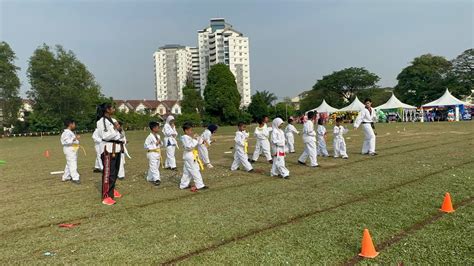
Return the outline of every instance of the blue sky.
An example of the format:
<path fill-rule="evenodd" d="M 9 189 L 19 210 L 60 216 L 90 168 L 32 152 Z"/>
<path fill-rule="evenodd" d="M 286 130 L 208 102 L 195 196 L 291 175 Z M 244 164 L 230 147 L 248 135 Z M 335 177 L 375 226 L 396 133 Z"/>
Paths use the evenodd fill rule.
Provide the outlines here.
<path fill-rule="evenodd" d="M 387 1 L 379 0 L 273 1 L 210 1 L 187 0 L 165 1 L 79 1 L 75 0 L 59 1 L 14 1 L 0 0 L 0 39 L 9 43 L 17 54 L 17 65 L 21 67 L 22 94 L 30 88 L 26 78 L 28 60 L 35 48 L 44 43 L 51 45 L 59 44 L 74 51 L 80 60 L 85 63 L 101 85 L 104 94 L 119 99 L 152 99 L 154 95 L 153 66 L 152 54 L 161 45 L 172 43 L 194 46 L 197 42 L 197 31 L 207 26 L 211 17 L 223 17 L 237 29 L 250 38 L 251 90 L 269 90 L 280 97 L 293 96 L 312 87 L 317 79 L 334 71 L 353 66 L 364 67 L 382 77 L 379 86 L 396 86 L 396 75 L 415 57 L 428 52 L 451 59 L 474 45 L 473 0 L 411 0 Z"/>

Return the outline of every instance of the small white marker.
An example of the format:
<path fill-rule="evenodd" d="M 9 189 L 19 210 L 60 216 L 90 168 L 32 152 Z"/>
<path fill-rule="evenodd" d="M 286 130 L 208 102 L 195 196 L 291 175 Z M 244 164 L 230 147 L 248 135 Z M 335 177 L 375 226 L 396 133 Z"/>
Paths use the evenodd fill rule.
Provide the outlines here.
<path fill-rule="evenodd" d="M 54 171 L 49 173 L 52 175 L 64 174 L 64 171 Z"/>

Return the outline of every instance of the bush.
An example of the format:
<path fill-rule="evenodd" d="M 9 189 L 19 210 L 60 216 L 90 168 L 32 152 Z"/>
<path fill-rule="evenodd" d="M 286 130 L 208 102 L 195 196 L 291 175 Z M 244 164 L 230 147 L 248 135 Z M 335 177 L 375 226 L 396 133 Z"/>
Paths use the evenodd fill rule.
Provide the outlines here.
<path fill-rule="evenodd" d="M 158 116 L 152 116 L 148 114 L 144 114 L 133 112 L 126 113 L 124 112 L 116 112 L 115 116 L 117 120 L 123 123 L 123 127 L 127 130 L 142 129 L 146 127 L 148 127 L 149 122 L 152 121 L 162 121 L 162 119 Z"/>
<path fill-rule="evenodd" d="M 186 122 L 191 122 L 195 127 L 199 127 L 203 125 L 202 120 L 200 115 L 196 113 L 190 113 L 188 114 L 182 114 L 175 117 L 175 122 L 177 126 L 181 126 L 182 125 Z"/>
<path fill-rule="evenodd" d="M 203 126 L 206 126 L 212 124 L 220 125 L 221 123 L 219 118 L 218 117 L 214 117 L 210 115 L 206 114 L 204 115 L 202 121 L 203 119 Z"/>
<path fill-rule="evenodd" d="M 252 115 L 249 113 L 245 111 L 241 111 L 239 112 L 238 121 L 234 124 L 232 125 L 236 125 L 239 122 L 243 122 L 247 124 L 250 124 L 252 121 Z"/>
<path fill-rule="evenodd" d="M 29 124 L 27 122 L 23 121 L 21 121 L 17 120 L 14 124 L 12 133 L 17 134 L 21 133 L 25 133 L 30 132 L 29 128 Z"/>

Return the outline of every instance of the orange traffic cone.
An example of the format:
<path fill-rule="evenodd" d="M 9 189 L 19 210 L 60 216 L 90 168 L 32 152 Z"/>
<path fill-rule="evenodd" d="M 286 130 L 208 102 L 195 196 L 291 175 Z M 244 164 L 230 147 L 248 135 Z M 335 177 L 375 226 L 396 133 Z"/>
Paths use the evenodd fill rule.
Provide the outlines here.
<path fill-rule="evenodd" d="M 47 158 L 51 157 L 50 156 L 50 154 L 49 150 L 47 150 L 44 152 L 44 156 Z"/>
<path fill-rule="evenodd" d="M 447 213 L 450 213 L 455 211 L 452 205 L 450 193 L 447 192 L 445 195 L 444 200 L 443 202 L 440 210 Z"/>
<path fill-rule="evenodd" d="M 376 251 L 373 243 L 368 229 L 364 229 L 363 234 L 362 242 L 361 244 L 362 246 L 361 251 L 359 254 L 359 256 L 367 258 L 374 258 L 380 253 Z"/>

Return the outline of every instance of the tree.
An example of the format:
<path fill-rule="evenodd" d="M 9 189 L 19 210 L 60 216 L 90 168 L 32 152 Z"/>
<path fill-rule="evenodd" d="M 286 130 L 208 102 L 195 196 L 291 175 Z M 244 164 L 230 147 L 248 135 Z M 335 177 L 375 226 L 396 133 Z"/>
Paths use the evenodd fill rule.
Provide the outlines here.
<path fill-rule="evenodd" d="M 27 74 L 31 87 L 28 93 L 29 97 L 34 101 L 34 115 L 32 119 L 47 122 L 47 125 L 56 129 L 62 128 L 62 122 L 67 118 L 71 118 L 76 120 L 79 128 L 92 128 L 95 124 L 95 114 L 97 104 L 102 100 L 102 96 L 100 92 L 100 87 L 95 80 L 93 75 L 88 71 L 85 65 L 78 60 L 72 51 L 66 51 L 62 46 L 57 45 L 53 51 L 48 45 L 44 44 L 35 50 L 30 59 Z M 32 120 L 32 124 L 38 124 L 36 130 L 40 130 L 41 123 L 36 123 Z"/>
<path fill-rule="evenodd" d="M 470 95 L 472 90 L 474 89 L 474 49 L 468 49 L 451 61 L 452 67 L 448 78 L 452 79 L 451 82 L 452 83 L 456 82 L 457 85 L 456 88 L 451 88 L 453 94 L 457 95 L 461 97 Z"/>
<path fill-rule="evenodd" d="M 393 88 L 388 87 L 386 88 L 371 88 L 359 91 L 356 96 L 362 101 L 367 98 L 370 98 L 372 101 L 372 106 L 378 106 L 385 103 L 391 96 L 392 94 Z"/>
<path fill-rule="evenodd" d="M 9 127 L 16 122 L 21 104 L 21 99 L 19 96 L 20 82 L 16 72 L 21 68 L 15 66 L 14 61 L 16 60 L 16 56 L 10 46 L 5 42 L 0 42 L 0 108 L 2 112 L 3 120 L 0 116 L 0 125 L 2 129 L 4 126 Z"/>
<path fill-rule="evenodd" d="M 343 99 L 340 94 L 334 91 L 327 89 L 322 88 L 318 89 L 309 90 L 304 97 L 300 101 L 300 110 L 303 112 L 313 109 L 319 106 L 324 99 L 330 105 L 336 108 L 340 108 L 344 107 L 347 103 Z"/>
<path fill-rule="evenodd" d="M 451 63 L 443 57 L 426 54 L 414 59 L 410 66 L 403 69 L 397 77 L 398 83 L 395 88 L 395 92 L 402 102 L 405 102 L 412 105 L 419 106 L 425 103 L 439 98 L 444 92 L 446 88 L 454 87 L 455 82 L 452 78 L 448 78 L 451 67 Z"/>
<path fill-rule="evenodd" d="M 296 112 L 293 106 L 290 104 L 286 102 L 279 102 L 272 108 L 271 109 L 271 117 L 279 117 L 286 121 L 290 116 L 295 116 L 296 114 Z"/>
<path fill-rule="evenodd" d="M 352 67 L 337 71 L 332 73 L 332 74 L 325 76 L 320 80 L 319 79 L 313 87 L 313 90 L 317 90 L 332 91 L 337 93 L 343 98 L 345 102 L 349 102 L 358 91 L 365 89 L 374 87 L 379 80 L 379 77 L 375 74 L 370 72 L 363 68 Z"/>
<path fill-rule="evenodd" d="M 239 118 L 239 110 L 241 97 L 238 91 L 234 76 L 227 65 L 223 64 L 215 64 L 210 69 L 207 78 L 207 84 L 204 91 L 205 110 L 207 115 L 219 118 L 220 122 L 235 124 Z"/>
<path fill-rule="evenodd" d="M 275 94 L 270 92 L 266 90 L 260 92 L 258 92 L 267 106 L 272 106 L 274 102 L 278 100 L 278 98 Z"/>
<path fill-rule="evenodd" d="M 195 88 L 194 83 L 193 85 L 192 80 L 188 80 L 185 87 L 183 89 L 183 100 L 181 101 L 182 111 L 184 114 L 188 114 L 197 113 L 201 114 L 203 110 L 204 104 L 202 97 L 199 90 Z"/>
<path fill-rule="evenodd" d="M 331 106 L 338 108 L 344 107 L 348 103 L 354 99 L 355 95 L 364 90 L 376 87 L 376 83 L 379 81 L 379 77 L 375 74 L 368 71 L 364 68 L 350 67 L 325 76 L 316 82 L 311 91 L 308 91 L 303 99 L 301 99 L 300 110 L 305 111 L 315 108 L 321 104 L 324 99 Z"/>
<path fill-rule="evenodd" d="M 251 115 L 254 121 L 260 117 L 264 116 L 269 114 L 268 110 L 274 100 L 273 98 L 271 99 L 268 96 L 268 92 L 266 91 L 261 92 L 257 91 L 251 98 L 251 102 L 248 107 L 247 110 Z M 267 102 L 271 100 L 270 103 Z"/>

